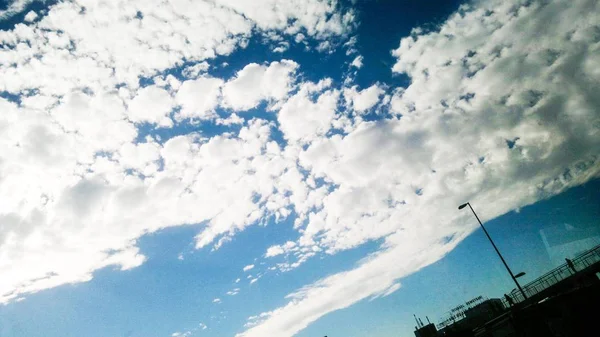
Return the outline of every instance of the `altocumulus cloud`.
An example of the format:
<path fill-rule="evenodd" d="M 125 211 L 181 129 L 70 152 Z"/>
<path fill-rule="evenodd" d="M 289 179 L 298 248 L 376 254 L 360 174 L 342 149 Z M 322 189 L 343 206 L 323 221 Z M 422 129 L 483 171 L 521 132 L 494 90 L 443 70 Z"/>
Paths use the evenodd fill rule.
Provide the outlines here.
<path fill-rule="evenodd" d="M 343 11 L 328 1 L 212 1 L 105 1 L 82 0 L 58 2 L 44 15 L 0 33 L 0 92 L 11 94 L 0 97 L 0 273 L 0 302 L 6 303 L 36 291 L 91 279 L 94 271 L 110 265 L 129 270 L 145 262 L 135 240 L 146 233 L 184 224 L 205 223 L 196 238 L 196 248 L 222 246 L 237 233 L 266 219 L 283 220 L 293 215 L 298 240 L 275 243 L 261 257 L 274 268 L 289 272 L 317 254 L 333 254 L 379 239 L 381 247 L 350 270 L 327 276 L 288 295 L 286 305 L 250 317 L 242 336 L 292 336 L 323 315 L 370 297 L 385 296 L 401 288 L 398 280 L 443 257 L 474 229 L 462 214 L 455 212 L 456 204 L 473 198 L 488 205 L 484 218 L 492 218 L 581 184 L 599 175 L 600 121 L 598 114 L 600 81 L 600 5 L 595 1 L 482 1 L 464 6 L 434 31 L 416 29 L 391 52 L 397 60 L 390 71 L 408 75 L 411 84 L 401 89 L 380 84 L 361 89 L 350 80 L 337 83 L 328 78 L 304 81 L 302 65 L 294 59 L 244 65 L 230 78 L 216 78 L 205 73 L 215 57 L 229 55 L 257 34 L 274 43 L 284 34 L 297 41 L 347 40 L 355 19 L 352 11 Z M 139 136 L 144 125 L 171 129 L 189 121 L 242 125 L 222 134 L 207 137 L 196 131 L 166 139 Z M 275 118 L 246 117 L 246 111 L 263 105 Z M 168 75 L 167 70 L 184 64 L 194 64 L 181 76 Z M 366 121 L 364 113 L 386 111 L 378 121 Z M 281 255 L 296 260 L 279 263 Z"/>
<path fill-rule="evenodd" d="M 216 105 L 246 110 L 264 99 L 274 105 L 286 99 L 295 81 L 296 62 L 283 60 L 264 65 L 249 64 L 230 80 L 208 77 L 206 61 L 246 46 L 252 34 L 266 35 L 267 31 L 294 37 L 297 33 L 318 40 L 345 36 L 353 12 L 341 13 L 334 4 L 324 1 L 290 3 L 286 1 L 259 1 L 248 7 L 245 1 L 106 1 L 81 0 L 58 2 L 43 15 L 28 12 L 26 21 L 0 33 L 0 92 L 1 128 L 0 233 L 0 270 L 7 275 L 0 282 L 0 301 L 5 303 L 25 294 L 65 284 L 89 280 L 94 270 L 113 264 L 125 269 L 136 267 L 146 259 L 136 248 L 136 239 L 144 233 L 182 224 L 208 222 L 206 229 L 198 235 L 197 247 L 205 246 L 224 234 L 242 230 L 265 216 L 289 214 L 290 201 L 283 198 L 293 186 L 305 186 L 296 166 L 294 154 L 269 138 L 274 124 L 262 119 L 248 120 L 240 130 L 206 139 L 196 132 L 160 141 L 157 137 L 138 137 L 142 126 L 169 128 L 191 120 L 217 120 Z M 184 77 L 158 74 L 184 63 L 194 64 L 183 70 Z M 244 118 L 222 118 L 222 124 L 241 124 Z M 20 1 L 9 7 L 14 11 L 24 8 L 26 2 Z M 285 171 L 291 176 L 282 183 L 279 178 Z M 252 94 L 240 95 L 245 85 Z M 140 85 L 140 78 L 146 78 L 150 84 Z"/>
<path fill-rule="evenodd" d="M 547 197 L 598 176 L 600 169 L 598 162 L 600 139 L 600 101 L 595 93 L 600 89 L 600 34 L 600 9 L 597 1 L 483 1 L 471 6 L 464 6 L 435 31 L 414 30 L 392 53 L 397 59 L 392 71 L 409 75 L 412 84 L 405 88 L 394 88 L 388 109 L 395 117 L 383 121 L 358 123 L 345 135 L 314 139 L 306 150 L 299 153 L 299 163 L 317 177 L 324 178 L 336 187 L 324 197 L 319 205 L 307 213 L 298 212 L 304 223 L 297 245 L 284 244 L 271 247 L 265 255 L 274 257 L 287 251 L 305 257 L 314 254 L 310 248 L 316 245 L 331 253 L 357 246 L 369 240 L 385 238 L 380 251 L 373 254 L 352 270 L 329 276 L 290 294 L 287 305 L 251 318 L 252 327 L 240 336 L 293 335 L 323 315 L 369 297 L 384 296 L 400 288 L 397 280 L 439 259 L 474 229 L 455 210 L 460 201 L 476 199 L 487 206 L 485 217 L 492 218 Z"/>

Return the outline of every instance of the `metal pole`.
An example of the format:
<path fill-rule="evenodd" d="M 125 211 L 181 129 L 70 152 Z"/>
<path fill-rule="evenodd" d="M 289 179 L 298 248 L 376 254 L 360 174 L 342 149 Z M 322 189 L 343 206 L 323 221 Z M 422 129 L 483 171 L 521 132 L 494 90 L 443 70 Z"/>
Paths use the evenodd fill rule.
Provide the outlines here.
<path fill-rule="evenodd" d="M 524 291 L 521 287 L 511 270 L 498 249 L 492 239 L 475 212 L 470 203 L 467 203 L 472 212 L 475 216 L 480 225 L 490 242 L 503 263 L 514 282 L 517 286 L 524 298 L 524 299 L 528 299 Z"/>

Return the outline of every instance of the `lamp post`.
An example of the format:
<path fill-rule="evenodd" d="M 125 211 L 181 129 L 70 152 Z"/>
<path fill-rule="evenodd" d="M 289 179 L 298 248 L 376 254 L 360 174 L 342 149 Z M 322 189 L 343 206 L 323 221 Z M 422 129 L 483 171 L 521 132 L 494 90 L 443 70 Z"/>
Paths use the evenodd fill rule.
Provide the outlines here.
<path fill-rule="evenodd" d="M 475 212 L 469 202 L 466 203 L 461 205 L 457 208 L 460 210 L 466 207 L 466 206 L 470 206 L 469 207 L 476 218 L 487 237 L 498 255 L 506 268 L 512 279 L 517 286 L 525 300 L 526 299 L 528 298 L 518 282 L 515 276 L 512 272 L 508 265 L 485 228 Z M 518 276 L 522 276 L 524 275 L 520 275 Z"/>

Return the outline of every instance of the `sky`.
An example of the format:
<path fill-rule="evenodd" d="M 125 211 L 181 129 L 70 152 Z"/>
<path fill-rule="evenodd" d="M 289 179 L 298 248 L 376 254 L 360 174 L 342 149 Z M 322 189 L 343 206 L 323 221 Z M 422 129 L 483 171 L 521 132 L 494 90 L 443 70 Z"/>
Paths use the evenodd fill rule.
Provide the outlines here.
<path fill-rule="evenodd" d="M 412 336 L 413 313 L 437 323 L 451 307 L 477 296 L 499 297 L 514 287 L 471 213 L 456 207 L 469 200 L 514 270 L 526 271 L 525 283 L 554 267 L 539 231 L 556 226 L 600 236 L 600 149 L 600 3 L 590 0 L 387 1 L 267 0 L 93 0 L 35 1 L 0 1 L 0 336 L 249 336 Z"/>

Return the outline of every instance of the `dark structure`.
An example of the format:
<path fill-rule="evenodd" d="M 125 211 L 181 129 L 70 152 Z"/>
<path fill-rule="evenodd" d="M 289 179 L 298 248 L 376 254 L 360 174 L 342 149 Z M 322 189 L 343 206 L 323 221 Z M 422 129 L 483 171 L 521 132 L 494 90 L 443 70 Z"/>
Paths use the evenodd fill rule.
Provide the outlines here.
<path fill-rule="evenodd" d="M 582 253 L 573 258 L 570 263 L 565 263 L 523 286 L 524 291 L 530 299 L 529 303 L 533 303 L 585 285 L 592 285 L 599 281 L 596 273 L 600 272 L 600 245 L 597 246 Z M 521 295 L 520 291 L 514 290 L 509 294 L 517 303 L 526 301 Z"/>
<path fill-rule="evenodd" d="M 449 316 L 445 320 L 441 322 L 438 336 L 447 336 L 462 335 L 469 336 L 474 329 L 484 324 L 490 320 L 504 313 L 506 309 L 503 303 L 500 299 L 484 299 L 481 295 L 463 304 L 451 309 Z"/>
<path fill-rule="evenodd" d="M 438 336 L 438 332 L 434 324 L 430 323 L 420 328 L 415 330 L 415 336 L 418 337 L 434 337 Z"/>
<path fill-rule="evenodd" d="M 415 318 L 417 325 L 415 328 L 415 337 L 434 337 L 438 336 L 438 332 L 434 324 L 429 321 L 428 316 L 427 319 L 428 324 L 424 325 L 422 321 L 418 318 L 415 315 Z"/>
<path fill-rule="evenodd" d="M 485 299 L 480 296 L 450 310 L 448 317 L 438 324 L 437 328 L 432 324 L 425 326 L 417 320 L 416 337 L 446 336 L 451 337 L 513 337 L 587 337 L 598 334 L 596 324 L 598 308 L 600 304 L 600 245 L 578 255 L 571 260 L 523 286 L 521 290 L 514 289 L 510 294 L 511 303 L 506 299 Z M 527 294 L 526 298 L 522 297 L 522 292 Z"/>
<path fill-rule="evenodd" d="M 470 321 L 474 324 L 478 326 L 483 324 L 493 318 L 501 314 L 505 311 L 505 307 L 500 299 L 489 299 L 469 309 L 465 313 L 465 319 Z"/>

